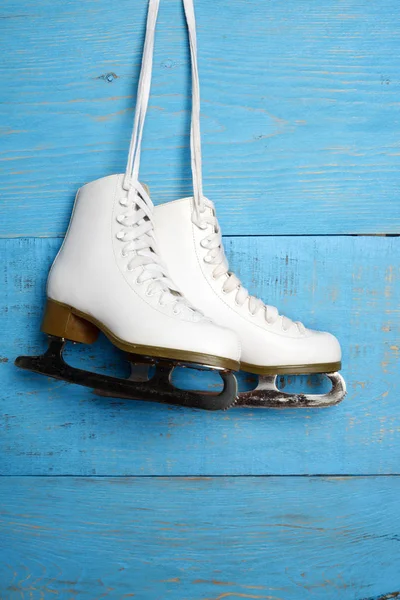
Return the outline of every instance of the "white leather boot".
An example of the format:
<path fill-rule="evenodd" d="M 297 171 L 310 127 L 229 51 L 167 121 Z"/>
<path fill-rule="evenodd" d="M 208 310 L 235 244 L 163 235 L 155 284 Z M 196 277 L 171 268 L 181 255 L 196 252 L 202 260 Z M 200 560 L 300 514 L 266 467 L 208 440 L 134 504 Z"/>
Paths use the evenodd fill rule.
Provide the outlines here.
<path fill-rule="evenodd" d="M 293 374 L 331 372 L 341 368 L 341 350 L 337 339 L 331 334 L 307 329 L 301 324 L 279 314 L 276 308 L 265 304 L 259 299 L 250 295 L 230 269 L 224 252 L 220 231 L 212 202 L 204 198 L 203 208 L 198 219 L 193 198 L 186 198 L 155 207 L 154 217 L 156 233 L 161 253 L 168 266 L 171 276 L 185 296 L 202 311 L 219 324 L 232 329 L 237 333 L 241 342 L 241 369 L 260 374 Z"/>
<path fill-rule="evenodd" d="M 61 249 L 50 271 L 47 288 L 48 303 L 43 328 L 46 333 L 67 337 L 61 329 L 70 325 L 64 321 L 75 316 L 96 326 L 119 348 L 130 353 L 194 362 L 222 368 L 237 369 L 240 351 L 236 335 L 232 331 L 216 326 L 184 298 L 170 278 L 162 260 L 154 237 L 152 216 L 146 191 L 138 182 L 127 190 L 123 187 L 124 175 L 112 175 L 85 185 L 79 190 L 69 228 Z"/>
<path fill-rule="evenodd" d="M 133 132 L 125 175 L 112 175 L 84 185 L 78 192 L 69 228 L 60 251 L 50 271 L 47 289 L 48 300 L 42 330 L 53 337 L 48 353 L 42 357 L 21 357 L 16 361 L 19 366 L 73 382 L 96 387 L 106 394 L 212 409 L 226 408 L 234 402 L 236 395 L 236 380 L 228 371 L 239 369 L 240 347 L 236 334 L 213 323 L 185 299 L 171 279 L 159 252 L 153 225 L 153 206 L 147 189 L 138 182 L 142 133 L 150 89 L 154 36 L 159 0 L 150 0 L 146 35 Z M 143 370 L 128 381 L 102 376 L 98 380 L 92 374 L 74 369 L 62 361 L 62 352 L 65 340 L 90 344 L 101 330 L 113 344 L 131 355 L 140 355 L 142 359 L 132 358 L 133 362 L 155 362 L 158 366 L 154 379 L 143 381 Z M 171 385 L 169 379 L 174 365 L 183 364 L 197 364 L 221 370 L 225 385 L 222 393 L 209 395 L 178 390 Z"/>
<path fill-rule="evenodd" d="M 203 196 L 202 185 L 200 123 L 200 107 L 195 20 L 192 0 L 183 0 L 189 32 L 192 66 L 192 103 L 191 148 L 194 197 L 180 200 L 157 206 L 154 215 L 156 233 L 161 253 L 172 277 L 182 292 L 193 304 L 219 324 L 232 329 L 238 334 L 241 344 L 241 368 L 246 371 L 265 376 L 256 391 L 241 396 L 243 404 L 278 406 L 326 405 L 336 403 L 345 396 L 345 382 L 335 371 L 341 368 L 341 349 L 338 341 L 332 334 L 308 329 L 301 322 L 294 322 L 279 313 L 277 309 L 250 295 L 235 275 L 230 271 L 224 252 L 221 235 L 213 203 Z M 328 373 L 334 387 L 330 393 L 322 396 L 285 395 L 275 387 L 275 374 L 304 374 L 308 373 Z"/>

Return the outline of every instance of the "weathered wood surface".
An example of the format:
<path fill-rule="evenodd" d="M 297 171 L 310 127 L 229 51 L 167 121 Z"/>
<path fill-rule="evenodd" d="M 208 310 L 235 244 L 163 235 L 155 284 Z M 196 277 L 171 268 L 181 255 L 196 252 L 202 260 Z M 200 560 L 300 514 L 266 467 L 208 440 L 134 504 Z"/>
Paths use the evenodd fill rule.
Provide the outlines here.
<path fill-rule="evenodd" d="M 0 240 L 0 475 L 0 588 L 1 600 L 124 598 L 188 600 L 235 598 L 283 600 L 384 600 L 400 597 L 400 545 L 399 477 L 254 477 L 250 475 L 400 474 L 399 364 L 400 348 L 400 238 L 338 237 L 334 234 L 400 233 L 399 173 L 400 137 L 398 1 L 317 0 L 246 0 L 196 0 L 202 91 L 205 191 L 216 202 L 231 264 L 251 290 L 310 326 L 334 331 L 342 342 L 349 395 L 342 405 L 322 411 L 233 411 L 215 414 L 96 397 L 87 390 L 19 371 L 12 364 L 18 354 L 39 352 L 46 346 L 39 330 L 47 271 L 66 229 L 76 189 L 84 182 L 125 169 L 147 2 L 143 1 L 70 0 L 66 2 L 4 0 L 0 8 L 1 79 L 0 102 L 0 238 L 33 238 Z M 188 56 L 181 0 L 162 0 L 157 38 L 152 94 L 145 134 L 142 179 L 150 185 L 155 203 L 190 194 Z M 93 347 L 72 348 L 67 357 L 81 367 L 123 375 L 121 356 L 103 339 Z M 324 388 L 320 379 L 294 378 L 281 384 L 313 391 Z M 163 478 L 159 475 L 243 475 L 247 477 Z M 199 378 L 187 373 L 176 376 L 181 385 L 198 385 Z M 203 375 L 201 383 L 214 388 L 216 381 Z M 249 387 L 252 382 L 243 375 L 241 385 Z"/>
<path fill-rule="evenodd" d="M 202 125 L 204 140 L 206 193 L 216 201 L 224 234 L 286 234 L 391 233 L 400 231 L 400 205 L 398 201 L 400 144 L 398 1 L 332 0 L 306 1 L 219 0 L 217 10 L 214 0 L 201 0 L 196 3 L 202 83 Z M 23 5 L 19 0 L 5 0 L 0 8 L 2 41 L 0 127 L 1 138 L 0 235 L 61 235 L 66 229 L 76 188 L 84 182 L 125 169 L 145 16 L 145 1 L 119 0 L 117 9 L 109 0 L 56 2 L 43 0 Z M 188 149 L 189 71 L 183 15 L 180 0 L 164 0 L 161 5 L 149 116 L 145 134 L 142 179 L 149 183 L 156 203 L 186 195 L 191 191 Z"/>
<path fill-rule="evenodd" d="M 1 401 L 0 471 L 4 474 L 152 475 L 269 474 L 399 473 L 400 457 L 399 373 L 400 323 L 399 315 L 400 267 L 398 238 L 380 237 L 249 237 L 226 239 L 227 251 L 233 267 L 250 289 L 291 316 L 299 318 L 312 327 L 333 330 L 343 345 L 344 372 L 350 393 L 341 405 L 326 410 L 264 411 L 238 409 L 219 414 L 207 414 L 197 411 L 97 398 L 88 390 L 15 369 L 13 359 L 19 354 L 39 353 L 45 346 L 44 336 L 39 332 L 47 271 L 60 243 L 59 239 L 0 240 L 0 252 L 4 259 L 0 289 Z M 93 346 L 72 348 L 68 356 L 83 368 L 122 374 L 121 355 L 103 341 Z M 195 385 L 194 378 L 185 380 L 187 384 Z M 305 380 L 305 389 L 312 390 Z"/>
<path fill-rule="evenodd" d="M 400 594 L 400 514 L 399 509 L 400 479 L 394 477 L 366 478 L 238 478 L 196 479 L 174 478 L 7 478 L 0 478 L 0 526 L 3 558 L 0 562 L 0 596 L 8 600 L 34 600 L 56 598 L 62 600 L 96 598 L 153 600 L 167 598 L 174 600 L 221 600 L 225 598 L 244 598 L 258 600 L 296 600 L 312 598 L 316 600 L 351 600 L 393 598 Z"/>

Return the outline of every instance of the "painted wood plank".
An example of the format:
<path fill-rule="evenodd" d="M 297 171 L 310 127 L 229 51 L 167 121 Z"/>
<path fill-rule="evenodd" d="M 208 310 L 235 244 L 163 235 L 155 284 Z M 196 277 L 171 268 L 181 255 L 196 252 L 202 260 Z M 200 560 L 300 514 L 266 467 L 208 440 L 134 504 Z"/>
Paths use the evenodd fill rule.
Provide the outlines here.
<path fill-rule="evenodd" d="M 0 525 L 2 536 L 0 571 L 0 594 L 8 600 L 40 599 L 125 598 L 187 600 L 238 598 L 281 600 L 312 598 L 324 600 L 350 600 L 393 598 L 400 593 L 400 545 L 399 478 L 218 478 L 214 479 L 156 478 L 7 478 L 0 478 Z"/>
<path fill-rule="evenodd" d="M 213 414 L 136 402 L 113 401 L 97 398 L 88 390 L 18 370 L 12 365 L 16 355 L 38 353 L 45 348 L 45 340 L 39 330 L 47 271 L 60 243 L 58 239 L 28 239 L 0 240 L 0 251 L 3 258 L 0 289 L 0 355 L 1 401 L 0 470 L 1 474 L 166 475 L 390 473 L 399 473 L 400 455 L 399 376 L 400 321 L 399 316 L 400 281 L 399 238 L 377 237 L 296 237 L 235 238 L 227 238 L 227 251 L 232 266 L 249 288 L 293 318 L 299 318 L 311 327 L 330 330 L 338 335 L 343 347 L 344 374 L 348 383 L 349 395 L 341 405 L 321 411 L 262 411 L 238 409 L 219 414 Z M 84 368 L 123 375 L 122 356 L 104 340 L 93 346 L 70 348 L 69 360 Z M 306 390 L 313 391 L 312 383 L 307 378 L 302 384 Z M 196 388 L 198 381 L 194 377 L 186 382 Z"/>
<path fill-rule="evenodd" d="M 196 3 L 202 85 L 205 191 L 217 204 L 225 234 L 319 234 L 400 232 L 400 205 L 398 201 L 400 104 L 398 100 L 398 58 L 400 46 L 396 16 L 398 0 L 382 0 L 378 3 L 361 0 L 288 0 L 282 4 L 273 0 L 221 0 L 216 11 L 214 0 L 200 0 Z M 117 7 L 105 0 L 57 2 L 39 0 L 29 7 L 20 0 L 5 0 L 1 5 L 2 37 L 0 128 L 1 137 L 0 235 L 59 235 L 65 232 L 77 187 L 90 180 L 124 170 L 133 113 L 133 99 L 138 77 L 146 1 L 120 0 Z M 145 133 L 142 179 L 150 185 L 155 203 L 190 194 L 190 166 L 188 150 L 189 70 L 183 15 L 180 0 L 167 0 L 161 4 L 149 116 Z"/>

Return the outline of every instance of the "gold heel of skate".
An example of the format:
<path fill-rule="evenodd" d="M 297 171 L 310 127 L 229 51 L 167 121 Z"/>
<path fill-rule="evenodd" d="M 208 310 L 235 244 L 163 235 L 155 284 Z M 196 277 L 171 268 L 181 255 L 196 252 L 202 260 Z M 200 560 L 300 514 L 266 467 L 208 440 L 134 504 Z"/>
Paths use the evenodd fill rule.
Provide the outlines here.
<path fill-rule="evenodd" d="M 83 318 L 73 313 L 71 308 L 50 299 L 48 299 L 41 327 L 42 331 L 52 336 L 86 344 L 92 344 L 98 338 L 99 330 L 96 326 Z"/>

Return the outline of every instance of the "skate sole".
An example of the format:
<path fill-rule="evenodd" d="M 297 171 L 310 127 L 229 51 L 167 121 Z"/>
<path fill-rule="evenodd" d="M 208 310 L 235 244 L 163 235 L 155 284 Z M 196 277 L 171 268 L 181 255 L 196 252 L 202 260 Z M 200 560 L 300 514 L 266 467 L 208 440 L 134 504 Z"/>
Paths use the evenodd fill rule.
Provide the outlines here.
<path fill-rule="evenodd" d="M 103 324 L 93 317 L 75 308 L 52 299 L 47 299 L 46 309 L 41 328 L 42 331 L 50 335 L 76 342 L 90 344 L 96 341 L 100 330 L 114 346 L 127 353 L 132 354 L 172 360 L 205 366 L 216 369 L 236 371 L 240 368 L 239 362 L 227 358 L 201 353 L 169 348 L 134 344 L 123 340 L 116 336 Z"/>
<path fill-rule="evenodd" d="M 316 374 L 324 374 L 336 372 L 340 370 L 342 365 L 340 361 L 337 362 L 299 365 L 271 366 L 265 366 L 255 365 L 243 362 L 241 362 L 241 370 L 254 374 L 263 375 L 293 375 Z"/>

